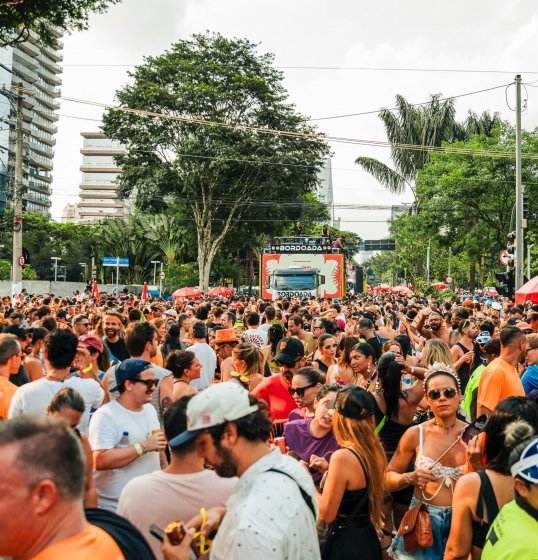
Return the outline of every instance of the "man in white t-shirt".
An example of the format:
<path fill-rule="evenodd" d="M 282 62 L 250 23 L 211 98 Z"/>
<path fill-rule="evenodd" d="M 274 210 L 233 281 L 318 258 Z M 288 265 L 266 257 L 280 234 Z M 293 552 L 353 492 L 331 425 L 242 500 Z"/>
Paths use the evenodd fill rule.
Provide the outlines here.
<path fill-rule="evenodd" d="M 158 471 L 130 480 L 123 489 L 119 500 L 117 513 L 130 521 L 141 531 L 152 548 L 157 559 L 163 558 L 159 541 L 150 534 L 149 529 L 151 523 L 163 528 L 172 521 L 178 519 L 186 521 L 199 514 L 201 507 L 224 506 L 229 496 L 233 492 L 237 482 L 237 478 L 221 478 L 212 470 L 204 468 L 204 455 L 192 440 L 182 445 L 171 448 L 171 464 L 162 471 Z M 186 405 L 192 397 L 183 397 L 172 405 L 165 415 L 164 422 L 165 435 L 168 441 L 187 430 L 186 419 Z"/>
<path fill-rule="evenodd" d="M 49 334 L 45 340 L 44 359 L 47 373 L 45 377 L 19 387 L 13 396 L 9 411 L 10 418 L 22 415 L 46 415 L 47 409 L 53 397 L 64 387 L 69 387 L 79 392 L 85 401 L 85 409 L 78 428 L 87 435 L 91 409 L 100 407 L 106 399 L 104 391 L 98 382 L 92 379 L 85 379 L 71 375 L 72 365 L 77 353 L 78 339 L 72 332 L 66 329 L 62 329 Z"/>
<path fill-rule="evenodd" d="M 98 497 L 99 508 L 115 511 L 120 494 L 125 484 L 135 477 L 150 473 L 160 468 L 159 453 L 164 451 L 166 444 L 155 409 L 151 404 L 152 395 L 158 383 L 150 362 L 139 359 L 127 359 L 120 364 L 116 371 L 117 390 L 120 394 L 117 400 L 113 400 L 96 411 L 91 419 L 89 440 L 93 451 L 94 465 L 94 480 Z"/>
<path fill-rule="evenodd" d="M 255 312 L 250 312 L 246 317 L 245 322 L 248 329 L 241 334 L 241 338 L 245 341 L 254 344 L 260 348 L 267 345 L 268 341 L 268 332 L 259 328 L 260 318 L 259 314 Z"/>
<path fill-rule="evenodd" d="M 205 389 L 212 384 L 214 377 L 217 364 L 217 360 L 216 353 L 206 341 L 206 325 L 201 322 L 197 322 L 192 325 L 191 335 L 191 339 L 193 343 L 188 349 L 194 353 L 202 365 L 201 375 L 199 379 L 194 379 L 189 384 L 199 390 Z"/>

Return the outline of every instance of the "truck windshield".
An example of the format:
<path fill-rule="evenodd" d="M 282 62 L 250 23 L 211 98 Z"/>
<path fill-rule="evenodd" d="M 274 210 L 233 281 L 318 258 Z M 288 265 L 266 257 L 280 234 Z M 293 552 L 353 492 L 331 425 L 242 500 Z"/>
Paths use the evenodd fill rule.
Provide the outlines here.
<path fill-rule="evenodd" d="M 313 272 L 310 274 L 295 274 L 291 273 L 281 274 L 277 273 L 275 276 L 274 288 L 281 291 L 306 290 L 315 290 L 315 273 Z"/>

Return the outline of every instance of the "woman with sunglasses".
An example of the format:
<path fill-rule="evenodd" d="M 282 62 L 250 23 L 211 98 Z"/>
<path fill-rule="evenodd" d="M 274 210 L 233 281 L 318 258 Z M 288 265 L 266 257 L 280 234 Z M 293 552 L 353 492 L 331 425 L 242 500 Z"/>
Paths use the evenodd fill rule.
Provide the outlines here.
<path fill-rule="evenodd" d="M 320 357 L 312 361 L 312 366 L 320 370 L 326 376 L 330 367 L 336 364 L 336 357 L 338 346 L 336 339 L 333 335 L 326 333 L 319 337 L 318 342 L 318 346 L 320 354 Z"/>
<path fill-rule="evenodd" d="M 459 478 L 466 472 L 466 458 L 465 447 L 461 440 L 461 435 L 467 424 L 457 418 L 457 414 L 461 397 L 459 379 L 454 370 L 444 364 L 434 364 L 427 370 L 424 385 L 427 401 L 434 418 L 428 421 L 408 429 L 401 439 L 396 452 L 389 464 L 386 479 L 388 489 L 394 492 L 414 485 L 414 494 L 410 505 L 413 507 L 421 503 L 427 503 L 429 511 L 433 536 L 433 543 L 430 547 L 418 550 L 412 553 L 405 551 L 403 537 L 398 534 L 393 541 L 389 554 L 398 559 L 442 560 L 450 528 L 454 487 Z M 408 473 L 408 466 L 414 460 L 415 470 Z"/>
<path fill-rule="evenodd" d="M 306 418 L 314 416 L 316 394 L 325 381 L 320 371 L 315 368 L 309 367 L 304 367 L 299 369 L 292 378 L 291 385 L 288 389 L 288 391 L 295 401 L 297 408 L 289 413 L 288 420 L 294 420 Z"/>
<path fill-rule="evenodd" d="M 376 380 L 377 376 L 374 363 L 375 351 L 368 343 L 360 343 L 355 345 L 350 353 L 350 362 L 353 374 L 349 384 L 360 386 L 369 391 L 373 391 L 375 386 L 374 384 Z"/>
<path fill-rule="evenodd" d="M 200 378 L 202 366 L 199 360 L 193 352 L 186 350 L 175 350 L 169 353 L 166 361 L 165 368 L 171 371 L 174 379 L 172 397 L 174 401 L 186 396 L 197 394 L 197 389 L 190 385 L 191 380 Z"/>
<path fill-rule="evenodd" d="M 454 560 L 471 556 L 471 560 L 480 560 L 487 534 L 500 509 L 514 498 L 514 492 L 509 464 L 510 448 L 505 445 L 505 432 L 508 426 L 517 421 L 525 422 L 535 430 L 538 426 L 538 405 L 523 397 L 510 397 L 500 402 L 488 420 L 483 432 L 468 444 L 467 453 L 469 457 L 476 447 L 480 450 L 480 440 L 483 440 L 484 454 L 479 452 L 479 470 L 465 475 L 459 480 L 454 493 L 453 508 L 451 528 L 444 560 Z"/>
<path fill-rule="evenodd" d="M 337 363 L 329 368 L 327 374 L 327 383 L 336 383 L 343 385 L 350 383 L 353 377 L 353 370 L 351 367 L 350 355 L 353 348 L 355 346 L 359 343 L 359 339 L 354 336 L 347 336 L 340 341 L 339 346 L 340 354 L 338 358 Z"/>
<path fill-rule="evenodd" d="M 343 448 L 334 452 L 331 458 L 322 494 L 317 494 L 320 512 L 320 520 L 330 524 L 330 531 L 322 552 L 322 560 L 350 560 L 363 557 L 369 560 L 381 560 L 382 554 L 377 532 L 382 526 L 382 505 L 384 489 L 384 474 L 386 463 L 384 451 L 375 433 L 373 416 L 374 412 L 373 396 L 361 388 L 349 385 L 340 390 L 335 400 L 333 418 L 333 430 L 337 443 Z"/>
<path fill-rule="evenodd" d="M 505 445 L 511 450 L 509 461 L 515 495 L 515 499 L 504 506 L 494 521 L 486 539 L 482 555 L 482 560 L 520 560 L 537 558 L 538 542 L 538 440 L 534 427 L 524 422 L 514 422 L 508 426 L 505 432 Z"/>
<path fill-rule="evenodd" d="M 321 385 L 315 396 L 313 417 L 290 421 L 284 425 L 284 437 L 291 454 L 305 463 L 308 467 L 315 484 L 319 483 L 328 467 L 330 457 L 339 447 L 332 432 L 332 419 L 334 402 L 341 386 L 334 384 Z"/>
<path fill-rule="evenodd" d="M 252 391 L 263 379 L 263 356 L 261 350 L 254 344 L 247 342 L 243 342 L 233 347 L 232 351 L 233 363 L 236 372 L 249 379 L 249 391 Z"/>

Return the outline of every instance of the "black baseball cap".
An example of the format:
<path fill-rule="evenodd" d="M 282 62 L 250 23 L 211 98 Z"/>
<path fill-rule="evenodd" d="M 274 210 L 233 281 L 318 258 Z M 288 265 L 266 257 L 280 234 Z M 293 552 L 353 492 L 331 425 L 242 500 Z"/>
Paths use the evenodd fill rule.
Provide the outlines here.
<path fill-rule="evenodd" d="M 277 352 L 274 358 L 275 362 L 281 362 L 291 367 L 300 359 L 304 357 L 304 347 L 301 341 L 296 338 L 291 337 L 289 338 L 284 338 L 279 341 L 277 348 Z"/>
<path fill-rule="evenodd" d="M 33 328 L 24 328 L 17 325 L 8 325 L 3 331 L 3 333 L 8 334 L 12 334 L 21 339 L 25 337 L 28 333 L 33 333 Z"/>
<path fill-rule="evenodd" d="M 117 368 L 115 373 L 116 379 L 116 386 L 110 391 L 119 391 L 119 388 L 123 385 L 125 381 L 137 378 L 143 371 L 152 368 L 152 364 L 148 361 L 137 358 L 130 358 L 123 361 Z"/>

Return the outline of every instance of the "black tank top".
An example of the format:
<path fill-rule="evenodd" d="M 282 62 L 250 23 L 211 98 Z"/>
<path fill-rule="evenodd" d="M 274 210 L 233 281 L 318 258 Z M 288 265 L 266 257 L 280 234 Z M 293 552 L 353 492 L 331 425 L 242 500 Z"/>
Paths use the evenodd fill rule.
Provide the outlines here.
<path fill-rule="evenodd" d="M 378 436 L 382 443 L 386 453 L 389 462 L 396 450 L 399 442 L 404 433 L 412 425 L 402 425 L 395 422 L 387 417 L 383 426 L 378 433 Z M 374 414 L 376 425 L 377 427 L 382 422 L 385 415 L 379 407 L 378 403 L 374 399 L 375 405 Z"/>
<path fill-rule="evenodd" d="M 474 355 L 471 363 L 463 363 L 457 372 L 460 380 L 462 395 L 465 391 L 465 389 L 472 373 L 482 362 L 481 358 L 480 358 L 477 345 L 473 342 L 473 347 Z M 464 355 L 465 354 L 470 351 L 468 348 L 459 342 L 455 344 L 460 347 Z"/>
<path fill-rule="evenodd" d="M 481 483 L 476 508 L 476 515 L 483 521 L 478 521 L 472 520 L 472 545 L 480 549 L 484 547 L 486 541 L 486 537 L 495 518 L 498 514 L 499 510 L 493 487 L 489 478 L 485 471 L 481 470 L 477 472 L 480 478 Z"/>

